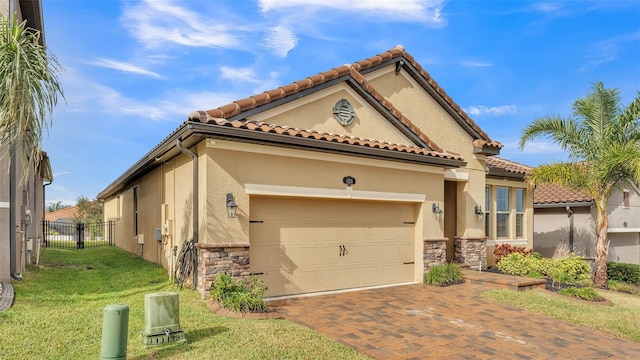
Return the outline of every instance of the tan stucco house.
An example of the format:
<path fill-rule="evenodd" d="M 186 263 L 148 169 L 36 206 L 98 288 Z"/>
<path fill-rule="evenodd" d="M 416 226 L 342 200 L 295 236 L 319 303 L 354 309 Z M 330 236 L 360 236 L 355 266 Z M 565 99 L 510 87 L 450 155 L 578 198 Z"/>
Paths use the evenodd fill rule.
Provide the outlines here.
<path fill-rule="evenodd" d="M 585 191 L 578 191 L 553 184 L 541 184 L 534 190 L 534 250 L 540 252 L 544 257 L 563 256 L 571 252 L 592 260 L 595 256 L 595 224 L 596 212 L 594 199 Z M 618 262 L 640 264 L 640 192 L 635 185 L 627 189 L 615 190 L 612 194 L 607 205 L 608 221 L 608 237 L 609 241 L 608 260 Z"/>
<path fill-rule="evenodd" d="M 116 222 L 116 245 L 158 263 L 174 274 L 176 257 L 186 239 L 197 239 L 197 285 L 205 296 L 216 272 L 230 272 L 237 276 L 255 273 L 269 285 L 268 296 L 302 294 L 323 291 L 419 282 L 429 266 L 451 260 L 467 263 L 472 268 L 484 268 L 492 261 L 486 241 L 501 242 L 516 241 L 531 246 L 533 231 L 533 198 L 524 185 L 524 167 L 502 159 L 488 160 L 499 154 L 502 144 L 490 138 L 446 93 L 403 47 L 399 46 L 381 54 L 213 109 L 191 113 L 186 121 L 98 195 L 104 203 L 105 219 Z"/>
<path fill-rule="evenodd" d="M 20 279 L 22 271 L 27 261 L 28 250 L 35 249 L 39 240 L 42 236 L 42 226 L 39 225 L 43 219 L 44 207 L 44 182 L 52 183 L 53 179 L 49 158 L 45 152 L 41 152 L 42 156 L 39 169 L 24 169 L 18 152 L 13 159 L 7 146 L 0 145 L 0 282 L 10 282 L 11 278 Z M 6 20 L 10 13 L 16 13 L 18 22 L 26 20 L 28 26 L 41 32 L 40 42 L 44 45 L 44 31 L 42 13 L 42 8 L 40 0 L 12 0 L 0 2 L 0 14 Z M 25 181 L 21 180 L 26 173 Z M 31 245 L 31 249 L 26 248 Z"/>

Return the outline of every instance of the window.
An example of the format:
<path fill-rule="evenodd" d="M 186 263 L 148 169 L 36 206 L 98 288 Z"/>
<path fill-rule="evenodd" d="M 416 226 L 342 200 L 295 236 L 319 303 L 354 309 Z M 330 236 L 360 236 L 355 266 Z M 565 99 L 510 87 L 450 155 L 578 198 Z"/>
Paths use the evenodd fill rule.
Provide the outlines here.
<path fill-rule="evenodd" d="M 523 238 L 523 230 L 524 208 L 524 189 L 515 189 L 516 199 L 516 238 Z"/>
<path fill-rule="evenodd" d="M 133 201 L 134 229 L 134 235 L 138 236 L 138 188 L 134 186 L 133 191 Z"/>
<path fill-rule="evenodd" d="M 488 185 L 485 188 L 485 234 L 488 238 L 489 237 L 490 231 L 490 227 L 491 223 L 490 218 L 491 218 L 490 214 L 491 206 L 491 189 Z"/>
<path fill-rule="evenodd" d="M 498 187 L 496 190 L 496 213 L 497 237 L 509 237 L 509 188 Z"/>
<path fill-rule="evenodd" d="M 630 191 L 628 190 L 624 190 L 623 193 L 623 207 L 625 208 L 629 208 L 630 206 Z"/>

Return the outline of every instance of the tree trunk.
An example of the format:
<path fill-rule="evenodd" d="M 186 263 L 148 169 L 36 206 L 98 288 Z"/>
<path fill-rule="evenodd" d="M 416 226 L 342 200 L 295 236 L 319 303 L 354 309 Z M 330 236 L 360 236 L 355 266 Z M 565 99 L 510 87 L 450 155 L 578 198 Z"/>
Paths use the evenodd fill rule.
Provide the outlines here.
<path fill-rule="evenodd" d="M 596 228 L 595 258 L 594 287 L 606 288 L 607 280 L 607 265 L 609 242 L 607 234 L 608 228 L 608 223 L 606 202 L 602 199 L 597 199 Z"/>

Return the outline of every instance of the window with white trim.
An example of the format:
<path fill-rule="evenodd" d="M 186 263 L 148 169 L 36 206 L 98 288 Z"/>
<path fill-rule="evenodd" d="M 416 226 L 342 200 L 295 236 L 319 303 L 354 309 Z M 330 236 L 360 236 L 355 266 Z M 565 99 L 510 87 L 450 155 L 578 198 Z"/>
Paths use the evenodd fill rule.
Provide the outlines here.
<path fill-rule="evenodd" d="M 523 229 L 524 225 L 523 226 L 524 216 L 524 189 L 515 189 L 516 201 L 516 222 L 515 226 L 516 238 L 522 238 L 524 233 Z"/>
<path fill-rule="evenodd" d="M 510 213 L 509 200 L 509 188 L 497 187 L 496 190 L 496 216 L 497 238 L 509 238 L 509 217 Z"/>

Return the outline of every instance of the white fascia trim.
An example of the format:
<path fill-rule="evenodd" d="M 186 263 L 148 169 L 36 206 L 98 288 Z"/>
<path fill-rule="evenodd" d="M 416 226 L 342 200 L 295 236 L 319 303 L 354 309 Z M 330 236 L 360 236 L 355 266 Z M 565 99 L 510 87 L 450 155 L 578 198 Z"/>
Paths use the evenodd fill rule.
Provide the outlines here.
<path fill-rule="evenodd" d="M 392 201 L 405 202 L 416 202 L 421 203 L 426 201 L 426 194 L 401 193 L 353 190 L 350 186 L 344 189 L 333 189 L 305 187 L 285 186 L 257 184 L 245 184 L 245 190 L 248 195 L 259 195 L 278 196 L 301 197 L 342 199 L 367 200 Z"/>
<path fill-rule="evenodd" d="M 640 228 L 609 228 L 608 231 L 608 233 L 633 233 L 640 232 Z"/>
<path fill-rule="evenodd" d="M 464 172 L 454 169 L 445 169 L 444 174 L 445 181 L 446 180 L 461 181 L 467 182 L 469 179 L 469 174 L 468 172 Z"/>
<path fill-rule="evenodd" d="M 10 207 L 10 202 L 0 202 L 0 208 L 4 208 L 9 209 Z"/>
<path fill-rule="evenodd" d="M 528 240 L 526 239 L 516 239 L 518 240 L 512 239 L 503 239 L 501 240 L 487 240 L 486 242 L 487 246 L 494 246 L 497 244 L 501 244 L 506 243 L 510 245 L 519 246 L 524 246 L 528 245 Z"/>

